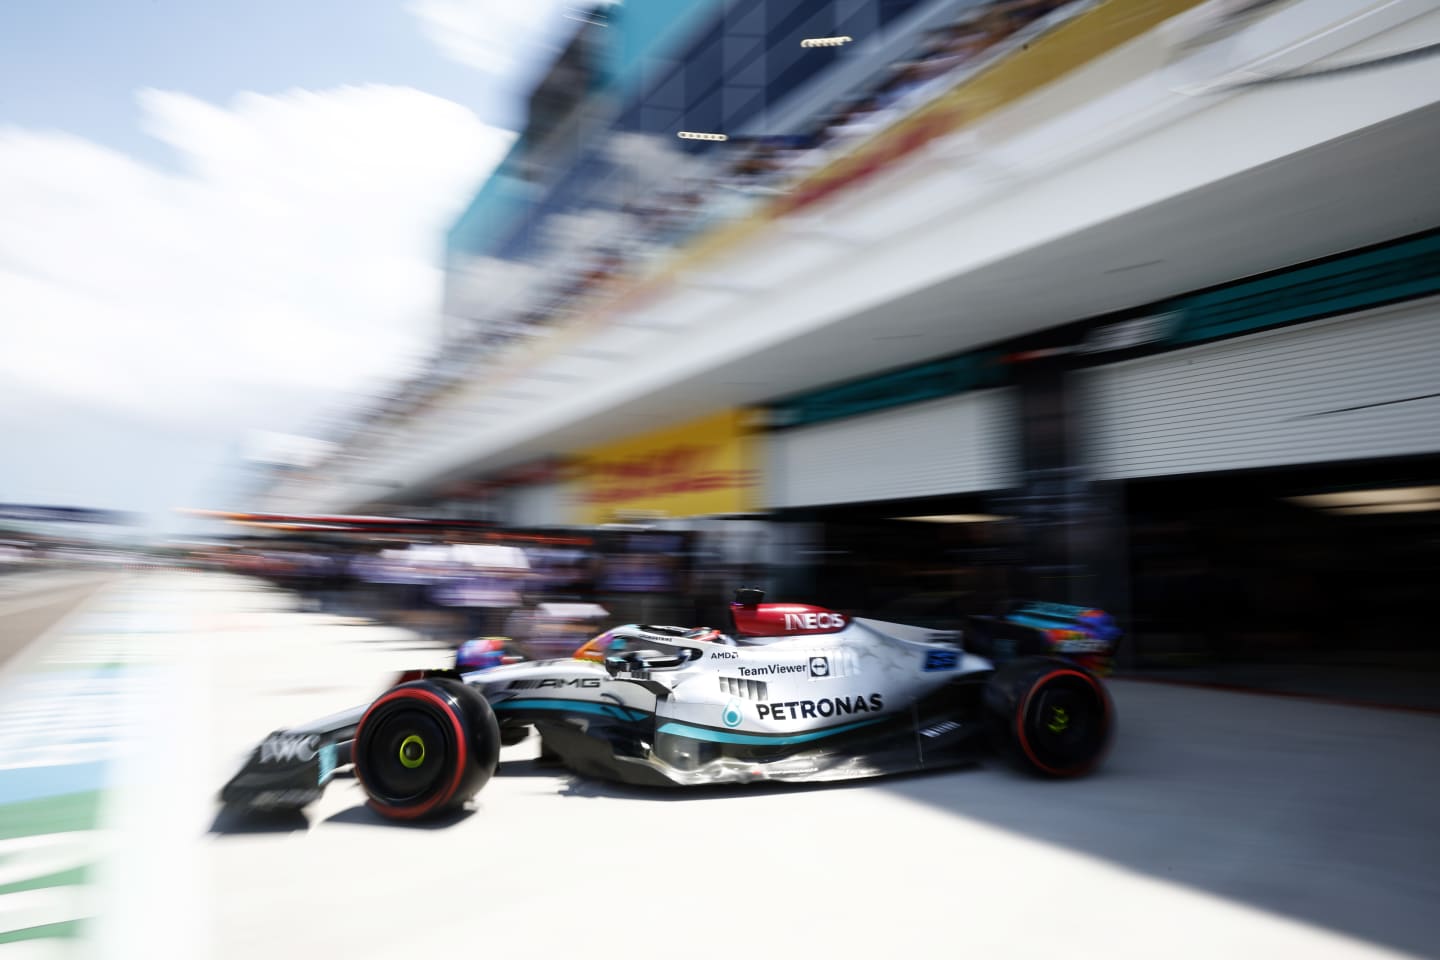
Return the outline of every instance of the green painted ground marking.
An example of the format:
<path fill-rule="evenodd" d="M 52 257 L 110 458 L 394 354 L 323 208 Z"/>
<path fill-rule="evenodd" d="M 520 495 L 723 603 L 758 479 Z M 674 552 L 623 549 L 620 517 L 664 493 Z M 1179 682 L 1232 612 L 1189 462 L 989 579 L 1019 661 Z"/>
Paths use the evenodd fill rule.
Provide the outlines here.
<path fill-rule="evenodd" d="M 0 805 L 0 841 L 21 837 L 95 829 L 98 822 L 102 793 L 97 790 Z M 84 919 L 74 919 L 13 930 L 0 933 L 0 945 L 40 939 L 78 939 L 84 934 Z M 84 886 L 90 879 L 89 867 L 81 866 L 58 872 L 28 877 L 0 887 L 0 896 L 38 889 L 67 886 Z"/>
<path fill-rule="evenodd" d="M 80 937 L 83 931 L 83 920 L 70 920 L 61 922 L 32 927 L 0 934 L 0 945 L 16 942 L 43 938 L 74 939 Z"/>
<path fill-rule="evenodd" d="M 56 873 L 33 877 L 0 886 L 0 896 L 11 893 L 43 888 L 82 884 L 86 882 L 88 867 L 82 866 Z"/>
<path fill-rule="evenodd" d="M 102 792 L 92 791 L 44 798 L 0 806 L 0 840 L 18 837 L 93 829 L 98 821 Z"/>

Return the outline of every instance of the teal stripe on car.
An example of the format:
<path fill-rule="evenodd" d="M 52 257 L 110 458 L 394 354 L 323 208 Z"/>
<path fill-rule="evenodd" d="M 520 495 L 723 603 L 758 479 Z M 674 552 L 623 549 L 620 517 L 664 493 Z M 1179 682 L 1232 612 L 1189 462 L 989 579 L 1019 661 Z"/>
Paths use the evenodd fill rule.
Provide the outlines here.
<path fill-rule="evenodd" d="M 650 715 L 647 713 L 609 704 L 561 699 L 520 699 L 502 700 L 492 703 L 492 709 L 498 712 L 508 710 L 547 710 L 571 713 L 589 713 L 629 721 L 641 721 Z"/>
<path fill-rule="evenodd" d="M 658 733 L 687 737 L 693 739 L 722 743 L 765 746 L 794 744 L 808 742 L 879 723 L 884 718 L 871 718 L 865 720 L 801 734 L 787 735 L 756 735 L 717 730 L 678 722 L 668 722 L 659 728 Z"/>
<path fill-rule="evenodd" d="M 1016 625 L 1041 629 L 1067 629 L 1074 630 L 1079 629 L 1080 621 L 1029 615 L 1018 614 L 1005 618 L 1008 622 Z"/>

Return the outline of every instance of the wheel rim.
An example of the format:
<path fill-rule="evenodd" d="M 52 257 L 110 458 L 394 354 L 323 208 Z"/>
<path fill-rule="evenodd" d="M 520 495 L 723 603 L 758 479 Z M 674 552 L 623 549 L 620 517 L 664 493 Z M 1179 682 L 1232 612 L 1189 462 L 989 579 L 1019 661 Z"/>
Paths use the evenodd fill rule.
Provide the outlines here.
<path fill-rule="evenodd" d="M 423 764 L 426 751 L 425 741 L 418 734 L 411 734 L 402 741 L 398 751 L 398 757 L 402 765 L 407 769 L 414 769 Z"/>
<path fill-rule="evenodd" d="M 1035 762 L 1049 772 L 1056 774 L 1074 773 L 1090 766 L 1100 754 L 1106 742 L 1108 721 L 1107 706 L 1091 681 L 1078 672 L 1066 671 L 1046 677 L 1032 692 L 1023 720 L 1026 747 Z"/>
<path fill-rule="evenodd" d="M 367 731 L 366 754 L 370 762 L 365 765 L 366 785 L 377 799 L 392 806 L 405 806 L 424 799 L 442 786 L 447 770 L 450 747 L 443 727 L 427 709 L 406 705 L 373 720 L 371 729 Z"/>

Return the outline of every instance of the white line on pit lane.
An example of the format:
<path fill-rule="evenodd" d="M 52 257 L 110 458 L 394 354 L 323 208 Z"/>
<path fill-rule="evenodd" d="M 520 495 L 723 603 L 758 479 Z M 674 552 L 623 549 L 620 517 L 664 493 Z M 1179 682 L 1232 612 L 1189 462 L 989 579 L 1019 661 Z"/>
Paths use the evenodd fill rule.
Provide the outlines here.
<path fill-rule="evenodd" d="M 23 676 L 2 688 L 8 702 L 0 710 L 0 771 L 32 767 L 67 765 L 106 760 L 133 728 L 136 699 L 132 679 L 111 672 L 94 673 L 63 671 Z"/>
<path fill-rule="evenodd" d="M 93 915 L 93 897 L 89 888 L 76 885 L 70 885 L 23 891 L 0 895 L 0 935 L 32 928 L 87 918 Z"/>
<path fill-rule="evenodd" d="M 210 748 L 210 717 L 205 692 L 212 686 L 207 663 L 212 652 L 192 632 L 196 609 L 203 609 L 204 596 L 183 592 L 161 605 L 177 617 L 176 626 L 190 629 L 135 635 L 135 647 L 157 661 L 154 667 L 130 669 L 136 708 L 130 718 L 131 747 L 115 757 L 112 785 L 102 804 L 101 822 L 120 838 L 95 870 L 94 880 L 100 900 L 96 919 L 89 932 L 93 949 L 87 960 L 205 960 L 210 954 L 209 882 L 200 862 L 205 847 L 196 840 L 204 835 L 214 814 L 212 784 L 195 782 L 210 769 L 201 759 Z"/>
<path fill-rule="evenodd" d="M 3 960 L 80 960 L 84 955 L 82 949 L 75 940 L 64 938 L 48 938 L 13 942 L 4 946 Z"/>
<path fill-rule="evenodd" d="M 61 833 L 15 837 L 0 841 L 0 887 L 26 880 L 47 876 L 94 863 L 102 856 L 111 839 L 102 831 L 73 831 Z"/>

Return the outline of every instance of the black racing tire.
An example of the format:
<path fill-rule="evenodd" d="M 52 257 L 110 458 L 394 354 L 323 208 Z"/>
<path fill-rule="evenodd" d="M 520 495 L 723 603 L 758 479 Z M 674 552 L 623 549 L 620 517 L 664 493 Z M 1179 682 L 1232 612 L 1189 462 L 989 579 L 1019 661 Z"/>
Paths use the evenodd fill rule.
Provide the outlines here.
<path fill-rule="evenodd" d="M 484 697 L 461 681 L 445 678 L 431 678 L 404 683 L 385 692 L 370 705 L 357 726 L 353 748 L 354 770 L 367 794 L 371 808 L 388 819 L 414 820 L 454 811 L 473 797 L 491 778 L 499 761 L 500 737 L 494 714 Z"/>
<path fill-rule="evenodd" d="M 1111 739 L 1114 721 L 1114 706 L 1100 681 L 1091 673 L 1069 662 L 1046 658 L 1023 658 L 1000 667 L 986 682 L 982 698 L 987 725 L 998 751 L 1019 768 L 1048 778 L 1068 778 L 1082 776 L 1094 769 L 1105 755 Z"/>

